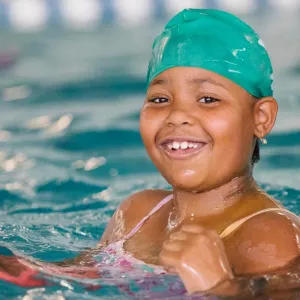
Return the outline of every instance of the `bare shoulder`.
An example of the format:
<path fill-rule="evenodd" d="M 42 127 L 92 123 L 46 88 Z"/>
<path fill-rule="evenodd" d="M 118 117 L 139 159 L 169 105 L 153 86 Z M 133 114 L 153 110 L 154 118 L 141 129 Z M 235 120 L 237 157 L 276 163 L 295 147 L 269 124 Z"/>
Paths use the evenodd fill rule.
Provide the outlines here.
<path fill-rule="evenodd" d="M 130 213 L 130 210 L 134 210 L 136 215 L 137 213 L 139 216 L 143 216 L 146 214 L 154 207 L 165 197 L 171 194 L 171 192 L 166 190 L 160 190 L 148 189 L 150 190 L 145 190 L 137 192 L 138 193 L 133 194 L 123 201 L 120 206 L 119 209 L 126 210 Z M 136 208 L 138 208 L 138 211 L 135 211 Z"/>
<path fill-rule="evenodd" d="M 300 230 L 300 220 L 288 213 L 281 211 L 271 211 L 262 213 L 257 215 L 243 223 L 240 227 L 227 237 L 224 240 L 225 247 L 230 261 L 236 274 L 264 273 L 273 271 L 284 267 L 293 261 L 299 255 L 300 244 L 299 246 Z"/>
<path fill-rule="evenodd" d="M 116 210 L 114 214 L 109 222 L 105 231 L 100 241 L 100 245 L 106 245 L 114 241 L 118 240 L 128 233 L 137 225 L 139 221 L 149 213 L 163 198 L 171 194 L 171 191 L 150 189 L 148 190 L 144 190 L 133 194 L 123 201 Z"/>

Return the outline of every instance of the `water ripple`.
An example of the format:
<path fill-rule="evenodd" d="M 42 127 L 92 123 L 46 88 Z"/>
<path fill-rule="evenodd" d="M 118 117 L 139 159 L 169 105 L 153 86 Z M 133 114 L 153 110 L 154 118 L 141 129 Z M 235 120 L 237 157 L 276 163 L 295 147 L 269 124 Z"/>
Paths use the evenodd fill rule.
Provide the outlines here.
<path fill-rule="evenodd" d="M 60 138 L 59 140 L 55 142 L 55 146 L 60 149 L 71 151 L 91 151 L 93 152 L 97 150 L 108 149 L 111 151 L 118 151 L 126 147 L 137 147 L 142 145 L 142 141 L 139 132 L 133 130 L 111 129 L 100 131 L 87 131 L 69 134 Z"/>
<path fill-rule="evenodd" d="M 53 192 L 56 198 L 58 196 L 63 197 L 62 201 L 70 200 L 74 201 L 83 197 L 87 197 L 89 195 L 100 192 L 107 188 L 106 186 L 97 185 L 89 183 L 77 181 L 69 179 L 64 181 L 53 180 L 46 183 L 40 185 L 36 187 L 36 192 L 41 196 L 45 194 L 49 193 L 50 197 L 53 197 Z"/>

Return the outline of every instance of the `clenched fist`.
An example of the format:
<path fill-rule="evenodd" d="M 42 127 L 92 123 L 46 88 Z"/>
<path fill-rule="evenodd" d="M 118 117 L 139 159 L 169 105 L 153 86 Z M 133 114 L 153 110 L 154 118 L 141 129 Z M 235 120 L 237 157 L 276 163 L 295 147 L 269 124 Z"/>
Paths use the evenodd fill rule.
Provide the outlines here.
<path fill-rule="evenodd" d="M 205 228 L 199 225 L 185 225 L 177 232 L 173 233 L 167 241 L 163 245 L 162 251 L 160 255 L 161 262 L 167 269 L 171 269 L 176 271 L 183 281 L 188 292 L 197 292 L 209 290 L 221 281 L 233 278 L 233 274 L 225 252 L 224 246 L 220 238 L 216 232 Z"/>

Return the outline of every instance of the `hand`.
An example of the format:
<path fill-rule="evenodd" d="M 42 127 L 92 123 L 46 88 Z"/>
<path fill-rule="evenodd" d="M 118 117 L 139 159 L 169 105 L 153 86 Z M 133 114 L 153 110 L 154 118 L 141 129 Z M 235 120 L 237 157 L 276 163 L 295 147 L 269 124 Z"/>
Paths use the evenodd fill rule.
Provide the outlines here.
<path fill-rule="evenodd" d="M 163 244 L 163 248 L 160 254 L 161 263 L 168 269 L 172 269 L 176 271 L 183 281 L 188 292 L 195 292 L 206 291 L 212 288 L 221 281 L 233 278 L 233 274 L 225 252 L 224 246 L 219 236 L 215 231 L 206 229 L 204 227 L 197 225 L 184 225 L 179 231 L 172 234 L 169 239 Z"/>

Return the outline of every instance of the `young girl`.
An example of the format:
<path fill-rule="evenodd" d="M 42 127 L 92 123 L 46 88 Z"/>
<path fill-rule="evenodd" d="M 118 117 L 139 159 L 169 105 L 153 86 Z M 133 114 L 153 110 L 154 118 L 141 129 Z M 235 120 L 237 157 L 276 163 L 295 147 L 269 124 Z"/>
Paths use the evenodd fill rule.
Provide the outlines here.
<path fill-rule="evenodd" d="M 299 257 L 299 218 L 286 210 L 259 187 L 252 176 L 254 164 L 259 160 L 259 140 L 266 144 L 265 137 L 271 130 L 275 122 L 277 111 L 277 103 L 273 96 L 272 84 L 273 80 L 271 63 L 264 45 L 253 29 L 236 17 L 228 13 L 216 10 L 186 9 L 174 17 L 155 40 L 147 78 L 147 92 L 140 118 L 140 130 L 148 154 L 159 171 L 173 188 L 172 192 L 161 190 L 146 190 L 132 195 L 122 203 L 113 216 L 106 229 L 97 248 L 115 255 L 118 261 L 143 265 L 149 272 L 160 273 L 170 272 L 179 274 L 189 292 L 202 292 L 215 288 L 214 293 L 235 295 L 244 287 L 244 282 L 232 280 L 237 277 L 278 272 L 289 267 Z M 68 264 L 90 262 L 89 253 L 85 253 Z M 259 282 L 249 282 L 248 287 L 256 288 Z"/>

